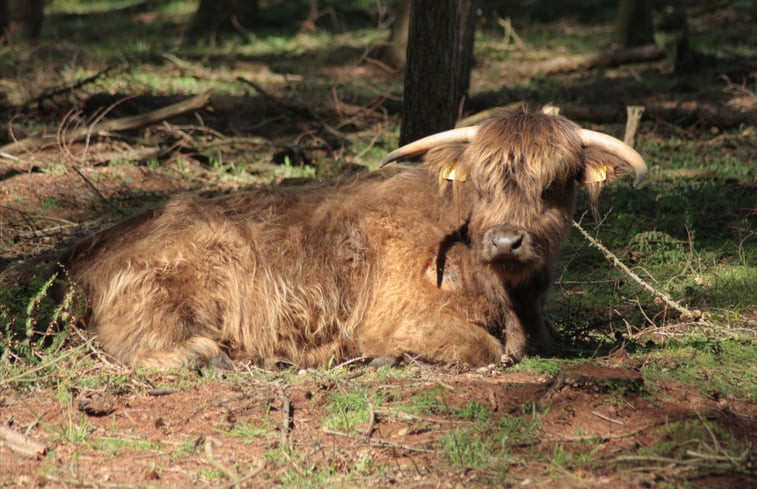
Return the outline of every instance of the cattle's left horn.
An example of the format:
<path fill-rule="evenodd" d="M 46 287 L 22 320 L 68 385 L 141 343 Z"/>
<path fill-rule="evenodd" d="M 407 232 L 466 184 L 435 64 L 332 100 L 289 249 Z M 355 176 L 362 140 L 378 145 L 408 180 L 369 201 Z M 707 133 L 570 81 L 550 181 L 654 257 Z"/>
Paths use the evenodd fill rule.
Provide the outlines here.
<path fill-rule="evenodd" d="M 638 186 L 648 172 L 647 167 L 641 155 L 630 146 L 619 140 L 606 134 L 586 129 L 580 129 L 580 135 L 583 146 L 597 145 L 627 162 L 635 172 L 635 176 L 634 186 Z"/>
<path fill-rule="evenodd" d="M 455 143 L 466 143 L 471 141 L 476 135 L 478 131 L 478 126 L 470 126 L 468 127 L 458 128 L 431 135 L 403 146 L 391 152 L 382 159 L 380 165 L 382 167 L 391 162 L 422 154 L 439 145 Z"/>

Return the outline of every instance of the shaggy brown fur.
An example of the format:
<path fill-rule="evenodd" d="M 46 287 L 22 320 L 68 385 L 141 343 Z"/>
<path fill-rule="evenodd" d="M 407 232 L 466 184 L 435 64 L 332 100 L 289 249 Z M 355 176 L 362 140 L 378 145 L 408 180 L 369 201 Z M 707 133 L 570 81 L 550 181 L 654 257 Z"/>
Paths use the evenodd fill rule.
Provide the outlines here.
<path fill-rule="evenodd" d="M 521 358 L 527 351 L 549 344 L 552 334 L 544 319 L 543 308 L 550 280 L 550 267 L 571 222 L 576 185 L 591 164 L 609 165 L 608 178 L 624 170 L 625 163 L 595 147 L 583 148 L 574 123 L 557 116 L 520 113 L 489 120 L 470 144 L 446 146 L 428 152 L 422 165 L 381 170 L 343 184 L 258 190 L 212 200 L 185 196 L 176 198 L 163 208 L 129 219 L 74 246 L 67 259 L 71 278 L 87 292 L 91 313 L 89 323 L 107 352 L 123 362 L 137 366 L 172 367 L 238 359 L 267 363 L 285 359 L 303 367 L 355 356 L 394 357 L 407 353 L 443 363 L 473 366 Z M 443 179 L 453 165 L 458 181 Z M 512 250 L 502 252 L 502 243 L 513 244 Z"/>

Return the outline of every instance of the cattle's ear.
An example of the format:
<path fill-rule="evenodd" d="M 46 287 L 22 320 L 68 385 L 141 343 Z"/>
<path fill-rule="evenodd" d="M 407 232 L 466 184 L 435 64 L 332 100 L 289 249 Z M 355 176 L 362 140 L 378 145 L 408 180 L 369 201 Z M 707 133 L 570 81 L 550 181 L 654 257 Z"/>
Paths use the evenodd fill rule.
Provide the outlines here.
<path fill-rule="evenodd" d="M 603 185 L 611 182 L 629 173 L 632 169 L 627 162 L 613 154 L 594 146 L 584 147 L 584 171 L 582 177 L 582 183 L 587 185 L 599 183 Z"/>
<path fill-rule="evenodd" d="M 432 149 L 424 156 L 424 163 L 432 173 L 438 175 L 440 179 L 449 181 L 460 182 L 464 182 L 468 179 L 469 173 L 463 162 L 463 153 L 466 146 L 463 144 L 453 144 L 451 145 L 444 145 Z"/>
<path fill-rule="evenodd" d="M 615 155 L 596 146 L 589 146 L 584 148 L 584 165 L 582 174 L 579 178 L 580 182 L 584 184 L 589 194 L 593 214 L 597 217 L 598 207 L 598 201 L 601 191 L 606 184 L 615 180 L 632 171 L 632 169 L 627 162 Z"/>

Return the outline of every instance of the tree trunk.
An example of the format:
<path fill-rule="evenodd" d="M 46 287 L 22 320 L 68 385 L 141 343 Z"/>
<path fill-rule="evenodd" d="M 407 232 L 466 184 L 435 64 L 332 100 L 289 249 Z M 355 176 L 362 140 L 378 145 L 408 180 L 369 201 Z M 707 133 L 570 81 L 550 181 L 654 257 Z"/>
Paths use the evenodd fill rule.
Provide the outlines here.
<path fill-rule="evenodd" d="M 13 42 L 23 42 L 21 43 L 33 42 L 38 39 L 44 16 L 44 0 L 0 0 L 0 29 L 5 37 Z"/>
<path fill-rule="evenodd" d="M 458 94 L 458 100 L 460 101 L 467 95 L 470 83 L 470 76 L 475 61 L 473 56 L 475 39 L 475 33 L 477 21 L 477 0 L 460 0 L 460 40 Z"/>
<path fill-rule="evenodd" d="M 654 43 L 654 32 L 652 18 L 652 7 L 651 0 L 620 0 L 618 18 L 615 35 L 616 41 L 622 46 L 627 48 Z"/>
<path fill-rule="evenodd" d="M 191 22 L 188 33 L 189 37 L 196 38 L 216 35 L 220 32 L 233 30 L 237 28 L 235 24 L 243 26 L 248 26 L 254 22 L 258 11 L 258 0 L 201 0 Z"/>
<path fill-rule="evenodd" d="M 386 62 L 390 65 L 397 68 L 405 66 L 408 40 L 408 34 L 410 18 L 411 0 L 400 0 L 396 17 L 392 25 L 391 30 L 390 37 L 383 56 Z"/>
<path fill-rule="evenodd" d="M 403 108 L 400 141 L 402 145 L 427 135 L 454 127 L 457 116 L 460 90 L 459 85 L 459 0 L 412 0 L 404 89 Z"/>

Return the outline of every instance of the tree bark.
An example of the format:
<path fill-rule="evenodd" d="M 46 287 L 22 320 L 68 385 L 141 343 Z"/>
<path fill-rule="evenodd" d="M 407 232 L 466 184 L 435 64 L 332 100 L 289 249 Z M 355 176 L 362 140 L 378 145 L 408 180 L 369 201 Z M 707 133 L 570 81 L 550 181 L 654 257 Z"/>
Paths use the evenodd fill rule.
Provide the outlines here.
<path fill-rule="evenodd" d="M 457 117 L 460 90 L 459 85 L 459 25 L 459 0 L 412 0 L 405 78 L 400 144 L 405 144 L 429 134 L 452 128 Z"/>
<path fill-rule="evenodd" d="M 410 18 L 411 0 L 400 0 L 396 17 L 392 25 L 389 39 L 384 52 L 385 61 L 390 65 L 397 68 L 405 66 L 408 41 L 408 34 Z"/>
<path fill-rule="evenodd" d="M 471 72 L 475 61 L 474 57 L 475 31 L 476 32 L 478 0 L 460 0 L 460 49 L 458 91 L 458 100 L 461 101 L 467 94 L 469 89 Z"/>
<path fill-rule="evenodd" d="M 618 19 L 615 34 L 616 41 L 622 46 L 628 48 L 654 43 L 654 32 L 652 18 L 652 7 L 651 0 L 620 0 Z"/>
<path fill-rule="evenodd" d="M 17 42 L 28 43 L 35 42 L 39 36 L 44 16 L 44 0 L 0 0 L 0 31 L 2 31 L 2 35 L 12 42 Z"/>
<path fill-rule="evenodd" d="M 258 8 L 258 0 L 201 0 L 191 22 L 188 33 L 190 38 L 196 38 L 216 35 L 220 32 L 233 30 L 237 23 L 243 26 L 252 24 L 257 16 Z"/>

